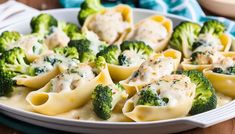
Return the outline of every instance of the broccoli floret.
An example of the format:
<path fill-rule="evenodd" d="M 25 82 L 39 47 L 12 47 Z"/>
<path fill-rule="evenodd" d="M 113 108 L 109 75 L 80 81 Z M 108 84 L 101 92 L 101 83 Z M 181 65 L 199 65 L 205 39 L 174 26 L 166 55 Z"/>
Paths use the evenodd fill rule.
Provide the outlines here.
<path fill-rule="evenodd" d="M 73 38 L 74 38 L 74 34 L 80 34 L 80 32 L 81 32 L 79 28 L 76 24 L 72 23 L 67 23 L 62 21 L 58 23 L 58 28 L 61 29 L 65 34 L 66 32 L 66 34 L 70 39 Z"/>
<path fill-rule="evenodd" d="M 229 67 L 225 70 L 227 70 L 227 74 L 234 75 L 235 73 L 235 67 Z"/>
<path fill-rule="evenodd" d="M 98 57 L 100 56 L 104 57 L 107 63 L 118 65 L 119 64 L 118 59 L 119 53 L 120 55 L 120 51 L 118 47 L 119 46 L 113 45 L 111 45 L 106 48 L 102 50 L 98 53 L 97 54 L 96 56 Z"/>
<path fill-rule="evenodd" d="M 191 70 L 189 71 L 183 71 L 182 74 L 188 76 L 192 82 L 196 85 L 196 93 L 195 98 L 194 98 L 192 107 L 189 113 L 189 114 L 193 115 L 208 111 L 212 109 L 216 108 L 217 103 L 217 99 L 216 96 L 215 91 L 210 82 L 201 72 L 195 70 Z"/>
<path fill-rule="evenodd" d="M 197 39 L 199 32 L 201 28 L 199 24 L 191 22 L 186 21 L 179 24 L 179 25 L 174 28 L 174 31 L 171 38 L 169 43 L 171 47 L 180 51 L 183 51 L 183 44 L 187 44 L 185 45 L 188 46 L 188 48 L 192 50 L 192 46 L 196 39 Z"/>
<path fill-rule="evenodd" d="M 32 33 L 39 33 L 44 35 L 48 35 L 53 27 L 57 27 L 58 26 L 58 22 L 57 22 L 56 18 L 55 18 L 51 15 L 44 13 L 41 14 L 37 16 L 32 18 L 30 24 L 32 31 Z"/>
<path fill-rule="evenodd" d="M 44 59 L 44 61 L 49 63 L 53 66 L 58 63 L 62 63 L 62 60 L 54 57 L 55 56 L 45 56 Z"/>
<path fill-rule="evenodd" d="M 1 84 L 0 91 L 0 96 L 6 96 L 11 95 L 9 94 L 13 91 L 13 87 L 16 83 L 15 80 L 11 79 L 16 75 L 10 71 L 6 71 L 0 70 L 0 86 Z"/>
<path fill-rule="evenodd" d="M 76 48 L 74 47 L 65 47 L 63 48 L 55 48 L 54 51 L 56 54 L 64 55 L 66 57 L 73 59 L 79 59 L 79 55 Z"/>
<path fill-rule="evenodd" d="M 130 50 L 136 52 L 138 54 L 147 55 L 145 56 L 150 56 L 152 54 L 153 50 L 150 46 L 146 45 L 143 41 L 125 41 L 120 45 L 121 51 Z"/>
<path fill-rule="evenodd" d="M 98 12 L 104 8 L 101 4 L 100 1 L 101 0 L 83 0 L 85 1 L 81 4 L 81 8 L 78 14 L 78 20 L 81 26 L 82 24 L 83 26 L 83 24 L 88 16 L 89 16 Z"/>
<path fill-rule="evenodd" d="M 195 51 L 197 52 L 192 53 L 191 57 L 191 61 L 193 64 L 197 64 L 196 61 L 196 60 L 199 54 L 200 55 L 204 55 L 206 53 L 199 51 Z"/>
<path fill-rule="evenodd" d="M 94 52 L 91 50 L 90 45 L 91 47 L 91 42 L 87 39 L 82 39 L 78 40 L 71 40 L 68 44 L 69 47 L 75 47 L 77 50 L 79 54 L 79 60 L 82 62 L 90 62 L 94 61 L 96 57 Z"/>
<path fill-rule="evenodd" d="M 133 65 L 140 64 L 144 61 L 152 54 L 153 50 L 150 46 L 146 45 L 143 41 L 125 41 L 120 45 L 122 53 L 120 54 L 118 58 L 119 62 L 120 65 L 125 66 L 129 66 Z M 132 58 L 136 57 L 135 58 L 135 59 Z"/>
<path fill-rule="evenodd" d="M 93 109 L 96 114 L 96 115 L 102 119 L 106 120 L 110 118 L 111 117 L 112 107 L 112 99 L 113 101 L 112 94 L 112 89 L 110 87 L 106 86 L 98 85 L 95 89 L 93 93 L 92 94 L 92 99 L 93 107 L 94 107 Z"/>
<path fill-rule="evenodd" d="M 222 23 L 216 20 L 209 20 L 205 22 L 202 27 L 200 31 L 200 34 L 211 34 L 217 36 L 223 33 L 224 33 L 224 32 L 226 29 L 225 25 Z"/>
<path fill-rule="evenodd" d="M 49 71 L 45 66 L 41 66 L 43 67 L 33 67 L 29 69 L 31 69 L 30 72 L 32 73 L 29 73 L 33 76 L 37 76 L 46 72 Z"/>
<path fill-rule="evenodd" d="M 154 106 L 163 106 L 167 104 L 168 102 L 168 98 L 162 98 L 155 92 L 150 88 L 146 88 L 148 89 L 144 89 L 139 92 L 139 98 L 137 102 L 137 105 L 141 105 Z"/>
<path fill-rule="evenodd" d="M 0 69 L 4 71 L 9 71 L 13 73 L 26 74 L 30 74 L 29 69 L 29 63 L 27 59 L 26 60 L 26 55 L 23 49 L 19 48 L 20 47 L 16 47 L 14 48 L 9 50 L 4 52 L 4 54 L 3 52 L 0 58 Z"/>
<path fill-rule="evenodd" d="M 92 94 L 92 99 L 93 109 L 97 116 L 101 118 L 102 119 L 106 120 L 110 118 L 111 116 L 112 111 L 115 106 L 121 98 L 123 98 L 127 97 L 127 95 L 124 91 L 124 88 L 119 84 L 118 84 L 111 86 L 105 86 L 101 84 L 97 85 Z"/>
<path fill-rule="evenodd" d="M 106 62 L 104 58 L 105 57 L 100 56 L 96 58 L 95 63 L 97 71 L 96 70 L 97 74 L 101 71 L 101 70 L 105 68 Z"/>
<path fill-rule="evenodd" d="M 20 39 L 21 36 L 20 33 L 13 31 L 6 31 L 2 33 L 0 37 L 0 53 L 2 53 L 8 49 L 10 44 L 11 43 L 12 43 Z"/>

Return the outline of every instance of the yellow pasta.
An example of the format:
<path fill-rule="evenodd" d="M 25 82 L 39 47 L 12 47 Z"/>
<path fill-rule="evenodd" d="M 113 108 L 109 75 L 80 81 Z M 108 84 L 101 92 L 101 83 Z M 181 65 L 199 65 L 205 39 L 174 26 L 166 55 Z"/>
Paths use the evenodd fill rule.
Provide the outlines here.
<path fill-rule="evenodd" d="M 82 29 L 83 32 L 90 31 L 92 31 L 96 33 L 102 41 L 104 41 L 109 44 L 118 44 L 122 42 L 125 36 L 124 34 L 132 28 L 133 23 L 132 10 L 129 6 L 125 5 L 117 5 L 116 7 L 109 9 L 104 9 L 97 13 L 88 17 L 85 21 L 83 26 Z M 118 22 L 116 19 L 119 17 L 122 21 L 123 22 Z M 99 29 L 98 30 L 98 26 L 103 26 Z M 111 24 L 110 21 L 113 20 L 113 21 Z M 121 16 L 120 17 L 119 14 L 120 13 Z M 100 31 L 101 29 L 102 31 L 102 32 Z"/>
<path fill-rule="evenodd" d="M 155 16 L 151 16 L 137 23 L 132 30 L 128 32 L 125 38 L 125 40 L 139 40 L 144 41 L 144 42 L 152 47 L 154 51 L 159 52 L 165 49 L 167 45 L 173 31 L 173 25 L 171 20 L 163 16 L 159 15 L 153 15 Z M 155 33 L 155 38 L 153 34 L 150 37 L 150 32 L 151 34 Z"/>
<path fill-rule="evenodd" d="M 80 79 L 79 81 L 79 85 L 73 90 L 56 93 L 57 92 L 51 92 L 47 90 L 50 89 L 51 84 L 50 82 L 45 86 L 37 91 L 33 91 L 28 94 L 26 98 L 27 102 L 31 105 L 34 110 L 40 113 L 48 115 L 54 115 L 68 111 L 81 106 L 88 102 L 94 89 L 98 84 L 102 84 L 106 85 L 111 84 L 113 83 L 108 72 L 107 66 L 106 64 L 106 68 L 101 71 L 94 79 L 90 80 L 84 79 Z"/>

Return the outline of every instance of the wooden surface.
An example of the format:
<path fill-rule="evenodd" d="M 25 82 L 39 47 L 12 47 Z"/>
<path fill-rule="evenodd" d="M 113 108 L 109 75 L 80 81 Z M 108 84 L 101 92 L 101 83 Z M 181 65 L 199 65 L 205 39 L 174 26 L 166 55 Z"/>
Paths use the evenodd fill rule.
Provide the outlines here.
<path fill-rule="evenodd" d="M 201 129 L 203 128 L 198 128 L 188 131 L 180 133 L 183 134 L 235 134 L 235 118 L 218 124 L 207 128 Z M 57 8 L 61 8 L 61 5 L 59 4 L 59 0 L 16 0 L 22 2 L 30 6 L 41 10 Z M 17 131 L 2 125 L 0 125 L 0 133 L 3 134 L 20 134 L 22 133 L 18 132 Z M 2 3 L 6 1 L 7 0 L 0 0 L 0 3 Z"/>

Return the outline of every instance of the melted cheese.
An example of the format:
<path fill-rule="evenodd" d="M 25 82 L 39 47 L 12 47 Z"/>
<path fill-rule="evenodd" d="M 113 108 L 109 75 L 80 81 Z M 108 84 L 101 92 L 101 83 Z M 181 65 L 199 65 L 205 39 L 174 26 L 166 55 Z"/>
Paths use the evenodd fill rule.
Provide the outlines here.
<path fill-rule="evenodd" d="M 219 51 L 223 49 L 223 45 L 221 43 L 220 39 L 210 34 L 200 34 L 198 38 L 198 42 L 200 42 L 204 45 L 198 47 L 198 48 L 194 50 L 196 51 L 205 51 L 205 49 L 207 49 Z"/>
<path fill-rule="evenodd" d="M 152 81 L 156 80 L 165 75 L 168 75 L 172 73 L 174 69 L 174 60 L 172 58 L 168 57 L 162 57 L 164 56 L 157 58 L 149 58 L 148 60 L 141 64 L 141 65 L 137 71 L 129 78 L 129 84 L 135 84 L 144 82 L 146 83 L 150 83 Z"/>
<path fill-rule="evenodd" d="M 143 41 L 147 44 L 151 46 L 153 48 L 155 48 L 156 44 L 157 44 L 166 38 L 168 34 L 167 29 L 161 24 L 153 20 L 147 19 L 149 20 L 145 20 L 135 31 L 134 34 L 131 39 L 132 40 L 138 40 Z"/>
<path fill-rule="evenodd" d="M 93 50 L 93 51 L 96 55 L 100 50 L 101 49 L 100 46 L 104 44 L 106 44 L 98 39 L 100 38 L 93 32 L 91 31 L 86 31 L 85 36 L 90 42 L 90 49 Z"/>
<path fill-rule="evenodd" d="M 67 46 L 67 45 L 70 40 L 68 36 L 62 31 L 58 29 L 55 29 L 53 33 L 51 34 L 46 38 L 45 42 L 48 48 L 51 49 L 58 47 L 63 47 Z"/>
<path fill-rule="evenodd" d="M 92 102 L 90 101 L 82 107 L 81 108 L 72 110 L 68 112 L 56 115 L 58 117 L 68 118 L 72 119 L 83 120 L 100 121 L 104 121 L 103 120 L 96 116 L 96 115 L 93 110 Z M 129 122 L 132 121 L 121 113 L 115 112 L 113 112 L 111 116 L 107 121 L 112 122 Z"/>
<path fill-rule="evenodd" d="M 186 76 L 182 75 L 167 75 L 169 76 L 164 76 L 155 82 L 148 84 L 146 88 L 149 88 L 157 93 L 160 97 L 164 98 L 168 98 L 168 102 L 166 102 L 166 105 L 160 106 L 136 105 L 139 98 L 139 94 L 137 94 L 126 102 L 122 110 L 125 115 L 135 121 L 150 121 L 166 119 L 179 117 L 186 116 L 190 110 L 192 106 L 193 100 L 195 96 L 196 85 L 190 81 L 190 78 Z M 141 90 L 145 90 L 145 88 L 144 89 Z"/>
<path fill-rule="evenodd" d="M 232 98 L 228 96 L 226 96 L 223 94 L 218 92 L 216 93 L 217 99 L 217 107 L 220 107 L 232 101 Z"/>
<path fill-rule="evenodd" d="M 13 44 L 8 45 L 11 47 L 8 49 L 11 49 L 15 47 L 19 47 L 24 49 L 27 54 L 38 54 L 38 55 L 42 53 L 43 51 L 44 48 L 45 50 L 45 46 L 42 46 L 44 45 L 38 42 L 38 38 L 35 37 L 31 35 L 28 36 L 24 36 L 17 41 L 12 43 Z"/>
<path fill-rule="evenodd" d="M 31 90 L 28 89 L 24 87 L 18 87 L 14 89 L 14 91 L 10 97 L 0 97 L 0 102 L 1 104 L 16 108 L 22 109 L 28 111 L 33 111 L 31 106 L 26 102 L 25 98 L 27 95 Z"/>
<path fill-rule="evenodd" d="M 137 53 L 133 51 L 126 50 L 122 52 L 122 56 L 123 55 L 128 59 L 125 61 L 128 61 L 128 64 L 125 64 L 121 66 L 126 66 L 130 67 L 134 66 L 138 66 L 143 63 L 146 59 L 146 57 L 145 56 L 141 54 L 137 54 Z"/>
<path fill-rule="evenodd" d="M 92 69 L 89 65 L 83 64 L 79 64 L 78 66 L 71 68 L 67 71 L 59 75 L 53 79 L 51 81 L 51 92 L 64 92 L 68 91 L 73 90 L 80 84 L 79 82 L 81 78 L 85 79 L 90 80 L 94 78 L 95 78 L 95 74 L 93 73 Z"/>
<path fill-rule="evenodd" d="M 115 11 L 109 10 L 103 14 L 97 14 L 95 21 L 93 21 L 89 24 L 88 29 L 94 31 L 100 38 L 102 40 L 108 43 L 109 44 L 111 44 L 117 40 L 117 39 L 120 35 L 120 33 L 124 32 L 130 25 L 126 22 L 123 19 L 123 17 L 121 13 Z"/>

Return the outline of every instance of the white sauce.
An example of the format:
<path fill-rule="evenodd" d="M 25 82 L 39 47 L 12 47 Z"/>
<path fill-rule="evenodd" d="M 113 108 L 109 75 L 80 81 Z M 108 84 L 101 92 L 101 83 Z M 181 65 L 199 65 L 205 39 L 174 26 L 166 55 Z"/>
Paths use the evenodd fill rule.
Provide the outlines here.
<path fill-rule="evenodd" d="M 146 87 L 149 87 L 159 94 L 160 97 L 169 99 L 169 101 L 167 104 L 168 106 L 172 106 L 177 105 L 178 101 L 182 101 L 186 98 L 183 97 L 188 97 L 193 99 L 195 94 L 196 85 L 192 83 L 189 77 L 182 75 L 166 75 L 168 76 L 164 76 L 155 82 L 154 82 Z"/>
<path fill-rule="evenodd" d="M 52 49 L 58 47 L 63 47 L 67 46 L 67 45 L 70 40 L 68 36 L 61 30 L 59 29 L 55 29 L 53 33 L 48 36 L 45 41 L 46 44 L 49 49 Z"/>
<path fill-rule="evenodd" d="M 104 42 L 100 41 L 98 36 L 93 32 L 92 31 L 88 31 L 85 33 L 85 37 L 92 43 L 90 44 L 91 50 L 94 50 L 92 51 L 96 54 L 100 51 L 100 47 L 102 44 L 106 44 Z"/>
<path fill-rule="evenodd" d="M 46 68 L 44 69 L 48 71 L 53 69 L 54 67 L 54 66 L 58 65 L 65 70 L 68 68 L 75 66 L 77 66 L 79 63 L 79 61 L 75 59 L 67 58 L 65 56 L 57 54 L 51 53 L 49 53 L 44 55 L 38 59 L 37 59 L 30 65 L 33 67 L 35 67 Z M 60 62 L 56 62 L 53 66 L 50 62 L 47 62 L 44 60 L 46 56 L 47 57 L 54 59 L 60 60 Z"/>
<path fill-rule="evenodd" d="M 120 35 L 122 33 L 128 28 L 130 27 L 130 26 L 127 21 L 126 23 L 124 19 L 123 21 L 123 17 L 121 13 L 111 10 L 109 10 L 103 14 L 97 14 L 94 21 L 93 21 L 88 25 L 88 29 L 94 31 L 100 38 L 102 40 L 110 44 L 114 43 Z"/>
<path fill-rule="evenodd" d="M 143 41 L 147 44 L 151 46 L 152 48 L 156 47 L 156 43 L 157 44 L 166 38 L 168 34 L 167 29 L 161 24 L 155 21 L 148 19 L 150 20 L 145 20 L 134 32 L 134 34 L 131 39 L 132 40 L 136 40 Z"/>
<path fill-rule="evenodd" d="M 137 71 L 135 73 L 139 72 L 138 73 L 138 75 L 137 74 L 134 74 L 133 75 L 129 80 L 129 84 L 134 84 L 145 82 L 145 83 L 149 83 L 158 79 L 163 76 L 168 75 L 172 73 L 174 69 L 174 60 L 172 58 L 168 57 L 161 56 L 161 57 L 156 58 L 152 57 L 148 59 L 148 60 L 141 64 L 141 65 Z M 134 76 L 136 75 L 138 76 Z"/>
<path fill-rule="evenodd" d="M 217 107 L 220 107 L 232 101 L 232 98 L 228 96 L 226 96 L 223 94 L 218 92 L 216 93 L 217 99 Z"/>
<path fill-rule="evenodd" d="M 28 111 L 33 111 L 31 106 L 27 103 L 25 99 L 27 95 L 30 91 L 31 90 L 24 87 L 18 87 L 14 89 L 14 91 L 10 97 L 0 97 L 0 103 L 14 108 L 22 109 Z"/>
<path fill-rule="evenodd" d="M 208 50 L 212 50 L 221 51 L 223 48 L 223 46 L 219 38 L 212 36 L 214 35 L 208 34 L 200 34 L 198 38 L 198 41 L 204 43 L 202 44 L 204 45 L 200 46 L 194 50 L 194 52 L 199 51 L 204 51 L 210 49 Z"/>
<path fill-rule="evenodd" d="M 24 36 L 19 39 L 18 41 L 14 42 L 8 46 L 10 46 L 9 50 L 10 49 L 11 49 L 15 47 L 19 47 L 25 50 L 26 53 L 31 55 L 34 54 L 41 54 L 43 50 L 46 47 L 42 45 L 45 45 L 38 42 L 38 38 L 37 38 L 32 35 L 27 35 L 29 36 Z"/>
<path fill-rule="evenodd" d="M 136 53 L 136 52 L 128 50 L 126 50 L 123 52 L 121 53 L 127 57 L 127 61 L 129 61 L 128 64 L 121 65 L 124 66 L 129 66 L 127 67 L 132 66 L 138 66 L 143 63 L 146 59 L 146 57 L 144 55 Z"/>
<path fill-rule="evenodd" d="M 65 72 L 61 74 L 60 74 L 51 80 L 51 83 L 52 87 L 51 92 L 64 92 L 74 90 L 79 85 L 80 79 L 85 79 L 90 80 L 94 78 L 95 78 L 95 74 L 93 73 L 92 68 L 88 65 L 84 64 L 80 64 L 76 67 L 74 67 L 69 69 Z"/>

